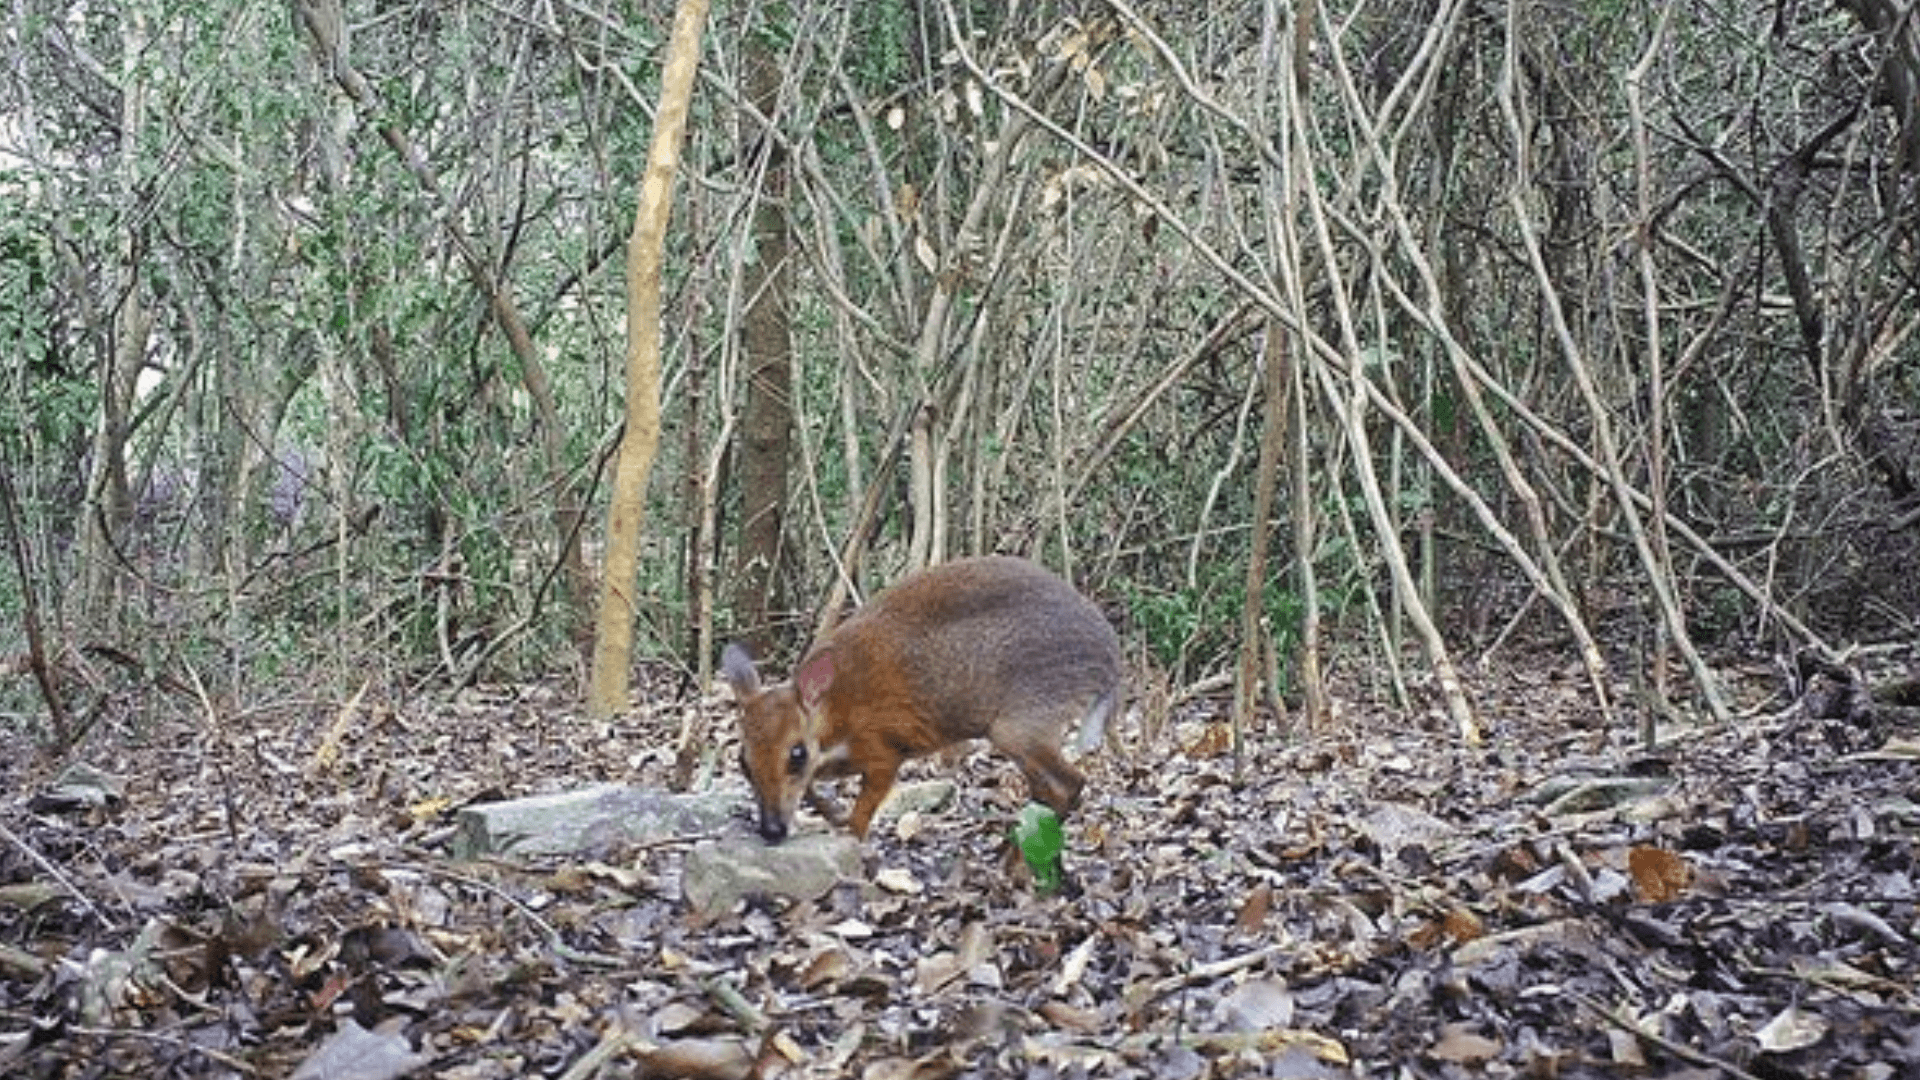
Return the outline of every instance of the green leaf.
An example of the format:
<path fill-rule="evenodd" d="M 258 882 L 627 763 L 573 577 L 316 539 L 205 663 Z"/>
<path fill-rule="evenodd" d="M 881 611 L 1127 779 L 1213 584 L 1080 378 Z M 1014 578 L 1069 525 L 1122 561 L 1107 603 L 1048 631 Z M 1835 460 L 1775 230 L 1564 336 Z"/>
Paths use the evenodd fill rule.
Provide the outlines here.
<path fill-rule="evenodd" d="M 1062 878 L 1061 854 L 1064 846 L 1064 836 L 1060 819 L 1051 808 L 1031 802 L 1022 811 L 1012 831 L 1013 842 L 1019 848 L 1041 891 L 1048 894 L 1059 889 Z"/>

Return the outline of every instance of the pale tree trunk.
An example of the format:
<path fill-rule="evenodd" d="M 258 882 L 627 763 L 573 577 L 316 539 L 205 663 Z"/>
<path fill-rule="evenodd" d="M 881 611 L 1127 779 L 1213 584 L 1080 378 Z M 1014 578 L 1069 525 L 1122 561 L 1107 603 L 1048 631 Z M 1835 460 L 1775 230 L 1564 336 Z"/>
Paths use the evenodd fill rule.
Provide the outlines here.
<path fill-rule="evenodd" d="M 1281 425 L 1290 436 L 1284 447 L 1290 481 L 1289 496 L 1296 580 L 1301 600 L 1301 622 L 1296 660 L 1303 701 L 1304 725 L 1310 731 L 1327 731 L 1332 721 L 1331 700 L 1324 681 L 1320 638 L 1321 616 L 1315 561 L 1318 543 L 1307 406 L 1303 368 L 1310 359 L 1304 340 L 1297 350 L 1274 344 L 1268 351 L 1268 395 L 1285 395 L 1284 409 L 1292 421 Z M 1304 107 L 1316 3 L 1306 0 L 1295 9 L 1289 80 L 1281 84 L 1283 107 L 1289 111 Z M 1307 326 L 1307 305 L 1302 281 L 1297 273 L 1287 276 L 1285 300 L 1298 326 Z M 1297 254 L 1283 265 L 1298 265 L 1299 245 L 1291 218 L 1274 221 L 1276 250 Z M 1287 192 L 1283 205 L 1298 206 L 1307 178 L 1303 167 L 1286 168 L 1282 181 Z M 1286 326 L 1270 314 L 1269 343 L 1278 342 Z M 1286 124 L 1273 125 L 1285 139 L 1293 130 Z M 1269 401 L 1269 424 L 1276 415 L 1276 406 Z"/>
<path fill-rule="evenodd" d="M 1283 357 L 1288 346 L 1284 330 L 1276 320 L 1269 321 L 1262 373 L 1263 392 L 1262 427 L 1255 483 L 1251 537 L 1244 588 L 1240 643 L 1233 706 L 1234 745 L 1239 748 L 1253 719 L 1257 683 L 1261 670 L 1264 606 L 1270 529 L 1275 501 L 1279 464 L 1288 436 L 1287 382 Z M 1277 688 L 1271 694 L 1278 705 Z"/>
<path fill-rule="evenodd" d="M 936 409 L 932 403 L 925 402 L 916 410 L 912 426 L 910 443 L 911 481 L 910 485 L 913 519 L 909 556 L 909 566 L 916 569 L 931 565 L 938 557 L 934 549 L 934 538 L 937 496 L 933 458 L 935 442 L 933 428 Z"/>
<path fill-rule="evenodd" d="M 137 384 L 154 321 L 140 294 L 142 277 L 133 260 L 131 236 L 123 250 L 124 289 L 109 324 L 110 331 L 101 356 L 103 370 L 101 415 L 93 442 L 84 534 L 87 543 L 82 558 L 88 574 L 85 596 L 96 614 L 105 614 L 118 604 L 117 567 L 134 515 L 134 494 L 127 475 L 126 454 Z"/>
<path fill-rule="evenodd" d="M 752 256 L 745 269 L 742 349 L 747 378 L 741 423 L 738 471 L 742 501 L 738 543 L 729 585 L 736 633 L 763 655 L 775 637 L 772 624 L 782 610 L 778 597 L 792 450 L 792 401 L 793 363 L 789 325 L 790 294 L 787 156 L 775 134 L 783 76 L 782 53 L 757 37 L 746 56 L 749 108 L 742 111 L 740 145 L 753 148 L 747 156 L 759 165 L 760 184 L 752 215 Z"/>
<path fill-rule="evenodd" d="M 354 368 L 329 341 L 316 335 L 315 348 L 319 390 L 326 405 L 327 424 L 325 433 L 326 481 L 334 515 L 331 523 L 334 539 L 332 574 L 339 596 L 350 596 L 355 562 L 353 557 L 354 513 L 349 471 L 345 466 L 355 447 L 368 437 L 361 412 L 353 406 L 358 397 Z M 345 603 L 336 611 L 333 640 L 333 657 L 341 683 L 350 683 L 365 656 L 362 635 L 354 631 L 357 614 Z M 308 483 L 316 479 L 309 472 Z"/>
<path fill-rule="evenodd" d="M 626 421 L 610 492 L 606 548 L 587 708 L 594 717 L 610 717 L 628 706 L 634 608 L 633 592 L 647 485 L 660 437 L 660 401 L 661 273 L 674 177 L 682 146 L 707 5 L 705 0 L 681 0 L 669 42 L 655 129 L 627 251 L 628 334 L 626 356 Z"/>
<path fill-rule="evenodd" d="M 214 432 L 217 452 L 201 463 L 203 480 L 217 492 L 209 502 L 210 529 L 204 546 L 208 571 L 226 582 L 230 640 L 243 641 L 240 595 L 246 570 L 252 559 L 246 516 L 256 466 L 271 446 L 278 423 L 278 409 L 270 422 L 262 422 L 264 386 L 272 374 L 253 357 L 240 357 L 228 326 L 216 321 L 209 336 L 218 383 L 215 393 L 217 411 L 200 426 Z M 231 264 L 238 266 L 248 246 L 252 222 L 247 200 L 249 178 L 237 171 L 231 180 L 228 253 Z M 236 161 L 243 154 L 235 147 Z"/>
<path fill-rule="evenodd" d="M 140 263 L 143 246 L 137 233 L 146 217 L 136 212 L 133 203 L 139 198 L 135 162 L 143 131 L 146 99 L 141 60 L 149 44 L 145 15 L 129 10 L 122 23 L 122 45 L 120 138 L 122 145 L 120 197 L 123 201 L 123 230 L 117 238 L 117 268 L 122 278 L 103 294 L 118 298 L 113 310 L 90 329 L 101 342 L 101 412 L 93 439 L 82 529 L 83 605 L 91 616 L 111 615 L 118 607 L 117 545 L 123 543 L 134 512 L 133 494 L 127 480 L 126 449 L 137 384 L 151 334 L 153 318 L 145 303 Z"/>
<path fill-rule="evenodd" d="M 1306 397 L 1299 363 L 1287 363 L 1285 377 L 1288 405 L 1292 418 L 1287 456 L 1296 582 L 1302 605 L 1297 662 L 1303 709 L 1303 724 L 1308 731 L 1324 732 L 1330 729 L 1332 718 L 1331 699 L 1326 686 L 1321 655 L 1321 611 L 1314 557 L 1317 544 L 1316 517 L 1310 473 L 1311 455 L 1307 430 Z"/>
<path fill-rule="evenodd" d="M 1642 58 L 1623 80 L 1634 150 L 1636 202 L 1641 229 L 1634 251 L 1642 287 L 1642 313 L 1645 329 L 1642 360 L 1646 376 L 1647 423 L 1644 457 L 1647 484 L 1646 495 L 1651 504 L 1648 541 L 1656 572 L 1672 578 L 1673 562 L 1665 522 L 1667 503 L 1667 462 L 1666 363 L 1661 337 L 1660 312 L 1662 295 L 1653 248 L 1658 213 L 1651 174 L 1651 150 L 1645 118 L 1643 89 L 1657 57 L 1673 9 L 1663 6 Z M 1650 691 L 1656 707 L 1642 712 L 1642 742 L 1651 748 L 1656 740 L 1656 717 L 1672 714 L 1666 634 L 1656 627 L 1652 655 L 1648 658 Z"/>

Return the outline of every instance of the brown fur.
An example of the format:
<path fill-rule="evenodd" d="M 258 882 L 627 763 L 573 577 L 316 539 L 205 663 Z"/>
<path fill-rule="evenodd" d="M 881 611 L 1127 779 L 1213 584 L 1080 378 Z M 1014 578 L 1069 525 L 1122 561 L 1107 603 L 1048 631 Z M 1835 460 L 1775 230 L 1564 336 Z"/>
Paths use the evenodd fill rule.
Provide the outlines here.
<path fill-rule="evenodd" d="M 1120 658 L 1117 637 L 1097 608 L 1054 574 L 1021 558 L 991 557 L 956 561 L 908 577 L 841 624 L 801 662 L 792 681 L 764 688 L 745 651 L 730 645 L 722 664 L 741 704 L 744 764 L 757 795 L 761 834 L 772 843 L 785 838 L 795 811 L 816 778 L 858 775 L 863 782 L 849 824 L 864 839 L 903 762 L 967 739 L 985 738 L 1019 764 L 1033 797 L 1065 816 L 1077 803 L 1085 779 L 1060 753 L 1061 736 L 1073 721 L 1102 726 L 1119 698 Z"/>

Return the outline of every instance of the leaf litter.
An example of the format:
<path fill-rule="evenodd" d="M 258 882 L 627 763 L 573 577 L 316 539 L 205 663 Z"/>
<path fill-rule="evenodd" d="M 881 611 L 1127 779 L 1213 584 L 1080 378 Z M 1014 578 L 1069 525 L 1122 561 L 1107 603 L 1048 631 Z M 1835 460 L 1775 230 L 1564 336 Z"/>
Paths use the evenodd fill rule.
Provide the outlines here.
<path fill-rule="evenodd" d="M 102 734 L 64 771 L 11 746 L 0 852 L 0 1073 L 8 1076 L 585 1077 L 1317 1077 L 1920 1076 L 1920 919 L 1915 879 L 1920 793 L 1915 727 L 1881 719 L 1872 731 L 1795 706 L 1762 678 L 1735 682 L 1750 706 L 1729 729 L 1673 728 L 1652 750 L 1575 714 L 1554 672 L 1488 672 L 1487 746 L 1459 747 L 1439 715 L 1342 702 L 1348 733 L 1311 738 L 1256 731 L 1236 764 L 1215 703 L 1191 703 L 1149 742 L 1136 724 L 1089 764 L 1087 804 L 1066 823 L 1065 888 L 1044 893 L 1008 847 L 1025 795 L 1014 767 L 983 749 L 909 770 L 952 782 L 950 799 L 883 820 L 862 852 L 863 867 L 805 901 L 748 892 L 707 916 L 687 905 L 680 883 L 694 835 L 555 856 L 452 858 L 453 812 L 471 803 L 618 783 L 669 788 L 681 723 L 697 709 L 714 725 L 712 761 L 733 761 L 730 720 L 717 702 L 678 699 L 664 674 L 641 696 L 651 704 L 609 722 L 584 719 L 555 686 L 499 687 L 401 703 L 259 709 L 211 729 L 188 713 Z M 745 796 L 727 830 L 752 833 Z"/>

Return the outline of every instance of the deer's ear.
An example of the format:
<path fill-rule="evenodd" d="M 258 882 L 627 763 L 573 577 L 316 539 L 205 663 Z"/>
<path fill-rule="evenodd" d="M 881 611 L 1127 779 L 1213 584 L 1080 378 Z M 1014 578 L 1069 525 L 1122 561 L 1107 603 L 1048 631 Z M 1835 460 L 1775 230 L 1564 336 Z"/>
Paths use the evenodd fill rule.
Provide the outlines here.
<path fill-rule="evenodd" d="M 721 659 L 723 675 L 732 687 L 737 698 L 743 699 L 759 692 L 760 682 L 753 660 L 744 647 L 737 643 L 727 645 Z"/>
<path fill-rule="evenodd" d="M 821 700 L 831 685 L 834 675 L 834 657 L 831 649 L 823 649 L 810 656 L 795 673 L 794 682 L 804 706 L 809 712 L 816 711 Z"/>

